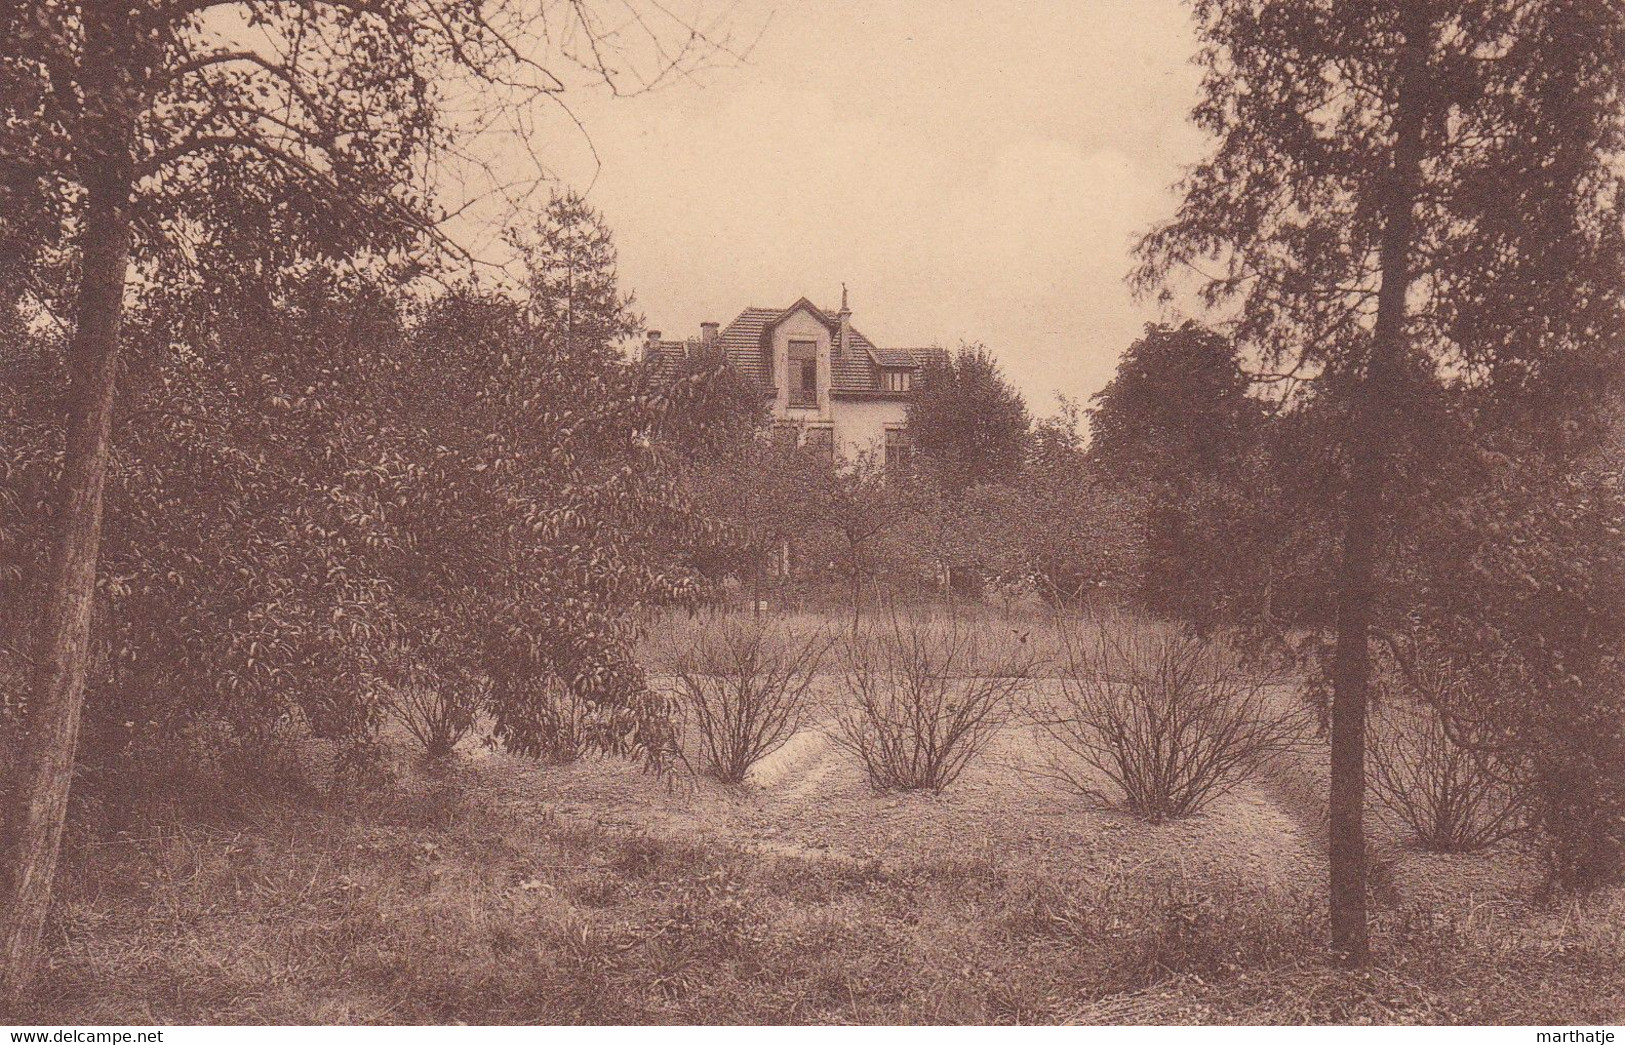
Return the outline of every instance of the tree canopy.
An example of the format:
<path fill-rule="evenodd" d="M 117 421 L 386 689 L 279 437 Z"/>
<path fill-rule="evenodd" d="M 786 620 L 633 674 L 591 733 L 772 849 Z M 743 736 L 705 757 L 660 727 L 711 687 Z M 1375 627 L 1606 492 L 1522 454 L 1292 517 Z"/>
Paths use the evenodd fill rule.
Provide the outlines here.
<path fill-rule="evenodd" d="M 613 88 L 626 82 L 622 60 L 643 41 L 656 56 L 653 79 L 704 60 L 718 44 L 659 5 L 618 5 L 613 20 L 586 3 L 555 5 L 524 0 L 296 0 L 267 4 L 236 0 L 48 0 L 0 7 L 0 89 L 8 117 L 0 129 L 1 259 L 24 260 L 26 294 L 7 299 L 72 328 L 64 347 L 68 387 L 60 402 L 63 444 L 53 551 L 29 639 L 33 663 L 4 871 L 9 902 L 0 907 L 0 1003 L 17 996 L 33 972 L 58 852 L 93 641 L 92 622 L 126 304 L 144 292 L 199 279 L 199 256 L 232 256 L 260 278 L 329 267 L 414 273 L 423 260 L 455 253 L 442 224 L 478 197 L 512 187 L 477 151 L 493 128 L 527 131 L 535 107 L 553 104 L 573 68 Z"/>
<path fill-rule="evenodd" d="M 933 476 L 952 494 L 981 483 L 1007 481 L 1020 472 L 1030 420 L 1023 398 L 1004 377 L 993 354 L 982 344 L 967 344 L 945 359 L 931 361 L 925 368 L 908 404 L 908 425 L 913 444 Z"/>
<path fill-rule="evenodd" d="M 1598 395 L 1595 378 L 1617 370 L 1622 313 L 1621 110 L 1625 18 L 1618 3 L 1432 1 L 1328 5 L 1300 0 L 1200 0 L 1195 6 L 1205 76 L 1194 120 L 1214 139 L 1210 153 L 1184 180 L 1178 213 L 1142 241 L 1138 286 L 1171 294 L 1193 282 L 1201 300 L 1228 319 L 1236 344 L 1296 393 L 1320 402 L 1336 489 L 1335 645 L 1325 662 L 1332 689 L 1331 886 L 1333 948 L 1355 962 L 1367 957 L 1363 774 L 1365 719 L 1384 563 L 1392 560 L 1397 512 L 1416 503 L 1417 490 L 1401 480 L 1442 467 L 1441 451 L 1470 442 L 1451 436 L 1490 418 L 1548 417 L 1548 438 L 1561 442 Z"/>

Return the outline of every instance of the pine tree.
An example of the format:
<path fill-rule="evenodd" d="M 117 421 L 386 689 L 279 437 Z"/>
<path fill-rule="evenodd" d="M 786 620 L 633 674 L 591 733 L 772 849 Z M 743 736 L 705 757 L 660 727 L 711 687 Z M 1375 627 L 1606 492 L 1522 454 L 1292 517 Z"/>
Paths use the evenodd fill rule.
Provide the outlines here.
<path fill-rule="evenodd" d="M 1400 480 L 1439 466 L 1432 452 L 1441 388 L 1472 384 L 1486 403 L 1586 406 L 1596 395 L 1582 380 L 1622 330 L 1619 148 L 1625 51 L 1625 5 L 1619 2 L 1416 0 L 1347 4 L 1298 0 L 1198 0 L 1195 6 L 1206 76 L 1194 119 L 1216 139 L 1212 152 L 1186 179 L 1177 215 L 1142 241 L 1138 286 L 1174 291 L 1191 272 L 1205 303 L 1234 317 L 1233 335 L 1264 364 L 1292 377 L 1333 412 L 1340 554 L 1334 586 L 1335 642 L 1328 669 L 1331 690 L 1330 892 L 1332 948 L 1352 963 L 1368 958 L 1363 817 L 1366 708 L 1372 673 L 1371 639 L 1381 571 L 1399 511 L 1414 491 Z"/>
<path fill-rule="evenodd" d="M 643 320 L 633 309 L 632 296 L 620 294 L 616 252 L 611 232 L 599 213 L 572 189 L 554 193 L 534 227 L 509 237 L 522 253 L 531 324 L 544 340 L 563 347 L 566 352 L 610 350 L 639 332 Z"/>

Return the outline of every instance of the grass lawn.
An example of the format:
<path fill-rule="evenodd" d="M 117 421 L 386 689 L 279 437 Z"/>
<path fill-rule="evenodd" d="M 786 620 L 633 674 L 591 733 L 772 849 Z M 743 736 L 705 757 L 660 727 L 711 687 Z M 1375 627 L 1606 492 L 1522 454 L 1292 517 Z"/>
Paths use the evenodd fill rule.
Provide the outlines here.
<path fill-rule="evenodd" d="M 1375 969 L 1347 973 L 1326 965 L 1318 851 L 1267 791 L 1242 789 L 1199 819 L 1152 829 L 1021 774 L 1024 739 L 1015 732 L 943 795 L 876 796 L 836 748 L 800 736 L 737 790 L 688 777 L 653 778 L 625 765 L 592 761 L 552 768 L 488 752 L 467 752 L 451 770 L 426 774 L 401 755 L 394 783 L 361 797 L 284 796 L 174 815 L 118 837 L 72 842 L 50 930 L 50 970 L 21 1023 L 839 1023 L 1142 1022 L 1618 1023 L 1625 1019 L 1625 893 L 1551 902 L 1491 871 L 1506 857 L 1408 857 L 1395 863 L 1401 882 L 1379 911 Z"/>

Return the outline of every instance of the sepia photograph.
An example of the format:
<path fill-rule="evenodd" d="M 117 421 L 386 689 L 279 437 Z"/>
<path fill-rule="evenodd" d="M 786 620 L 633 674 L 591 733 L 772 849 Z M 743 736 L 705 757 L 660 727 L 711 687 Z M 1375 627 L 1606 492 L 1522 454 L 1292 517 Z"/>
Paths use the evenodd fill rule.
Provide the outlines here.
<path fill-rule="evenodd" d="M 9 1042 L 199 1045 L 303 1028 L 320 1043 L 429 1029 L 463 1042 L 546 1026 L 574 1041 L 674 1027 L 1110 1027 L 1108 1040 L 1235 1037 L 1234 1027 L 1471 1028 L 1495 1041 L 1614 1044 L 1625 1030 L 1625 0 L 0 0 L 0 1026 Z"/>

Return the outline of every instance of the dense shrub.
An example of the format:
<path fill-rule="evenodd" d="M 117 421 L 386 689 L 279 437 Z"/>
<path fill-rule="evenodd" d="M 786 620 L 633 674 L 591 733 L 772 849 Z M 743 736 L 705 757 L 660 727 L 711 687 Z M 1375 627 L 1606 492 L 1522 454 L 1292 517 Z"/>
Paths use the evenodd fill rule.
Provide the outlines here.
<path fill-rule="evenodd" d="M 78 792 L 107 785 L 121 802 L 145 768 L 196 764 L 196 746 L 220 745 L 204 762 L 259 781 L 285 737 L 353 772 L 375 768 L 376 732 L 391 701 L 438 752 L 468 727 L 475 689 L 496 737 L 514 752 L 552 757 L 584 737 L 615 753 L 658 757 L 669 750 L 670 724 L 631 654 L 631 612 L 644 602 L 678 602 L 693 589 L 686 566 L 661 557 L 658 546 L 694 520 L 672 488 L 670 452 L 648 439 L 668 403 L 624 364 L 613 343 L 587 338 L 579 301 L 570 338 L 542 321 L 554 291 L 533 285 L 529 299 L 457 289 L 426 302 L 379 269 L 240 256 L 217 242 L 198 257 L 209 285 L 157 279 L 122 328 L 126 350 L 109 472 L 93 645 L 87 680 Z M 0 683 L 0 742 L 19 730 L 34 617 L 50 548 L 68 372 L 65 346 L 51 332 L 22 329 L 0 363 Z M 253 234 L 280 243 L 274 226 Z"/>
<path fill-rule="evenodd" d="M 1555 886 L 1587 889 L 1625 876 L 1625 552 L 1619 521 L 1625 518 L 1625 452 L 1617 443 L 1579 459 L 1514 445 L 1508 454 L 1485 454 L 1473 492 L 1433 514 L 1416 532 L 1415 606 L 1406 630 L 1391 641 L 1397 668 L 1411 677 L 1430 670 L 1447 670 L 1455 683 L 1435 701 L 1454 740 L 1495 764 L 1518 766 L 1516 780 Z"/>
<path fill-rule="evenodd" d="M 741 783 L 752 765 L 784 744 L 807 723 L 809 693 L 829 641 L 820 630 L 800 638 L 760 621 L 724 618 L 698 633 L 693 645 L 679 653 L 673 669 L 686 723 L 695 730 L 707 771 L 725 784 Z"/>
<path fill-rule="evenodd" d="M 1109 802 L 1116 798 L 1100 787 L 1100 776 L 1111 782 L 1133 814 L 1154 823 L 1196 814 L 1260 767 L 1271 756 L 1298 743 L 1305 734 L 1305 714 L 1298 708 L 1278 706 L 1272 698 L 1272 681 L 1249 672 L 1222 643 L 1169 628 L 1113 627 L 1087 636 L 1069 635 L 1057 694 L 1034 714 L 1058 748 L 1052 767 L 1059 778 L 1082 793 Z"/>
<path fill-rule="evenodd" d="M 1009 718 L 1018 689 L 1033 672 L 1032 654 L 1004 647 L 997 658 L 986 655 L 982 641 L 971 628 L 957 620 L 931 622 L 893 617 L 887 624 L 853 636 L 845 646 L 845 680 L 853 702 L 837 714 L 834 740 L 859 757 L 874 788 L 885 790 L 941 790 L 957 779 L 971 759 L 983 752 Z"/>
<path fill-rule="evenodd" d="M 1094 473 L 1120 497 L 1137 506 L 1141 541 L 1137 593 L 1150 612 L 1182 621 L 1233 622 L 1271 613 L 1270 604 L 1291 543 L 1285 521 L 1301 527 L 1303 515 L 1278 512 L 1277 465 L 1267 455 L 1266 405 L 1254 394 L 1240 346 L 1230 337 L 1188 321 L 1180 326 L 1152 325 L 1123 353 L 1113 379 L 1091 400 L 1088 456 Z"/>
<path fill-rule="evenodd" d="M 610 707 L 599 708 L 556 677 L 544 677 L 539 679 L 505 680 L 504 687 L 510 694 L 510 700 L 524 708 L 523 729 L 532 740 L 525 753 L 551 765 L 563 765 L 576 762 L 591 751 L 613 749 L 615 742 L 613 733 L 620 718 L 619 709 Z M 662 762 L 672 752 L 669 738 L 655 738 L 651 733 L 649 753 Z M 656 712 L 654 717 L 663 718 L 663 712 Z"/>

